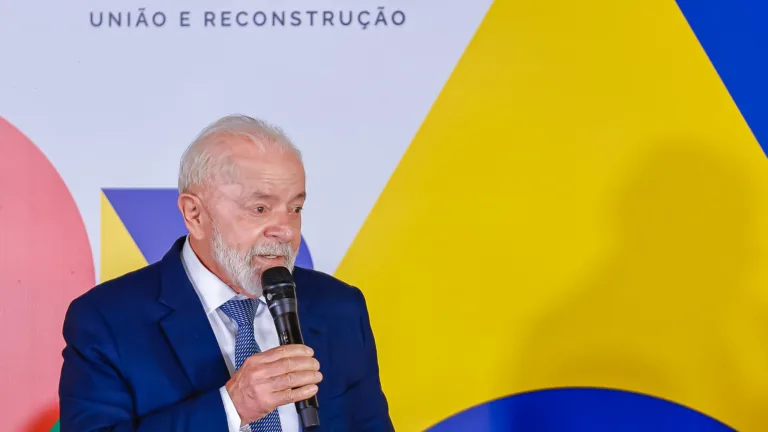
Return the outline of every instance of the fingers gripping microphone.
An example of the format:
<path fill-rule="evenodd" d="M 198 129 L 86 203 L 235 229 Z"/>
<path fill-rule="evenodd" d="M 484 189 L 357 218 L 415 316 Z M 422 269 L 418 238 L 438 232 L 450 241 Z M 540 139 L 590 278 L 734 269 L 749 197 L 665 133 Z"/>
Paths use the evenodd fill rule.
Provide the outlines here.
<path fill-rule="evenodd" d="M 304 344 L 300 328 L 297 307 L 297 302 L 293 278 L 289 270 L 284 267 L 274 267 L 264 271 L 261 278 L 264 296 L 277 329 L 280 345 L 295 344 Z M 295 404 L 304 428 L 309 429 L 319 426 L 318 402 L 315 394 L 306 400 L 296 402 Z"/>

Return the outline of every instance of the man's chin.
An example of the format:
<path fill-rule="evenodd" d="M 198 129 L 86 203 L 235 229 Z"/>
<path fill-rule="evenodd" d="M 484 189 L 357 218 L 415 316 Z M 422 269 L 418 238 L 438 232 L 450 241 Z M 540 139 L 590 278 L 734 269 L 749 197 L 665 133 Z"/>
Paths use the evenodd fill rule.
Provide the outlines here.
<path fill-rule="evenodd" d="M 263 291 L 260 289 L 257 291 L 247 290 L 245 291 L 246 295 L 252 298 L 259 298 L 263 295 Z"/>
<path fill-rule="evenodd" d="M 249 297 L 254 298 L 258 298 L 262 296 L 263 292 L 263 290 L 260 283 L 259 283 L 255 285 L 257 286 L 241 286 L 241 290 L 242 294 L 246 295 Z"/>

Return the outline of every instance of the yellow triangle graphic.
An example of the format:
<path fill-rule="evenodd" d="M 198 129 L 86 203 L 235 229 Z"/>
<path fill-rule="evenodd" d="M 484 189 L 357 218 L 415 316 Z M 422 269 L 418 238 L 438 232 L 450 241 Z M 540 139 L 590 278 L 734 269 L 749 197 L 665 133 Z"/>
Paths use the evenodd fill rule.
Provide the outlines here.
<path fill-rule="evenodd" d="M 566 386 L 610 387 L 647 393 L 690 406 L 742 430 L 760 430 L 763 409 L 757 401 L 768 401 L 768 367 L 761 330 L 767 326 L 768 164 L 759 147 L 673 1 L 495 2 L 337 271 L 337 275 L 365 291 L 379 350 L 382 380 L 398 430 L 420 431 L 458 412 L 499 397 L 542 388 Z"/>
<path fill-rule="evenodd" d="M 101 263 L 100 278 L 102 282 L 110 280 L 145 266 L 147 262 L 104 193 L 101 192 Z"/>

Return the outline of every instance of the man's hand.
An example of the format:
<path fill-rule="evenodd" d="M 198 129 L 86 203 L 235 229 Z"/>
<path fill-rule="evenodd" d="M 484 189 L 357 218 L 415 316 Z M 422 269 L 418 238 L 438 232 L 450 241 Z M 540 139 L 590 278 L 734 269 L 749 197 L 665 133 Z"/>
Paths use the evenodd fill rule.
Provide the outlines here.
<path fill-rule="evenodd" d="M 279 406 L 309 398 L 319 390 L 316 385 L 322 378 L 319 368 L 319 362 L 313 358 L 314 350 L 304 345 L 292 344 L 277 347 L 249 357 L 227 383 L 226 388 L 239 415 L 243 425 L 250 423 L 264 417 Z"/>

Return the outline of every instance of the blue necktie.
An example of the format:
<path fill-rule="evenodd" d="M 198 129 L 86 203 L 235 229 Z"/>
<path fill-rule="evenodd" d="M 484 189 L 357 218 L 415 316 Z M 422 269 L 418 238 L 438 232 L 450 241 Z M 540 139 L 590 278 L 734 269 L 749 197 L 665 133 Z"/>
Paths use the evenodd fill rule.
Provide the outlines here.
<path fill-rule="evenodd" d="M 228 301 L 219 308 L 237 324 L 237 328 L 235 348 L 235 366 L 238 370 L 247 358 L 254 354 L 261 352 L 254 335 L 254 319 L 257 308 L 259 304 L 257 299 L 249 299 L 237 300 L 233 299 Z M 250 423 L 250 428 L 252 432 L 282 432 L 278 411 L 274 410 L 266 416 L 254 422 Z"/>

